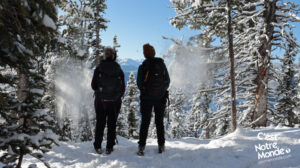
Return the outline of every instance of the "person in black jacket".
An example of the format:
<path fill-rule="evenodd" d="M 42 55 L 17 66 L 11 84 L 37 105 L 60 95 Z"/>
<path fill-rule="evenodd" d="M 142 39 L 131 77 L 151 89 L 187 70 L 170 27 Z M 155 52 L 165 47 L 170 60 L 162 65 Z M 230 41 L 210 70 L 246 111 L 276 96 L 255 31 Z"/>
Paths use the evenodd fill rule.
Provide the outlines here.
<path fill-rule="evenodd" d="M 108 130 L 107 135 L 106 154 L 110 154 L 113 150 L 113 146 L 115 145 L 116 135 L 116 123 L 118 115 L 120 111 L 121 105 L 121 98 L 125 91 L 125 87 L 124 74 L 120 66 L 116 61 L 116 53 L 114 49 L 110 48 L 105 48 L 104 53 L 104 58 L 97 67 L 94 71 L 91 86 L 95 93 L 95 98 L 94 103 L 96 114 L 96 120 L 95 137 L 94 148 L 97 153 L 102 153 L 101 144 L 102 144 L 103 136 L 104 129 L 107 123 Z"/>
<path fill-rule="evenodd" d="M 154 107 L 155 117 L 155 122 L 157 131 L 158 143 L 158 152 L 162 153 L 165 149 L 164 124 L 163 121 L 166 104 L 167 89 L 168 89 L 170 82 L 169 75 L 165 64 L 162 58 L 155 58 L 155 49 L 149 44 L 145 44 L 143 47 L 143 51 L 145 59 L 143 63 L 139 66 L 138 71 L 137 80 L 137 84 L 141 94 L 140 97 L 140 110 L 142 118 L 139 135 L 139 140 L 138 142 L 139 146 L 137 155 L 143 155 L 146 143 L 151 116 L 152 110 Z"/>

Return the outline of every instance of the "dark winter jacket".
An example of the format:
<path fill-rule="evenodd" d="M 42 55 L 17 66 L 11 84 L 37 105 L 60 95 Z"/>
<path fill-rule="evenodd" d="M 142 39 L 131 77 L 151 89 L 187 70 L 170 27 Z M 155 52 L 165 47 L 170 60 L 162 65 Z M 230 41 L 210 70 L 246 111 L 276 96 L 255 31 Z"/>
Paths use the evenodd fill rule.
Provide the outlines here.
<path fill-rule="evenodd" d="M 165 75 L 165 83 L 166 91 L 169 87 L 170 82 L 170 78 L 168 72 L 168 71 L 164 63 L 163 59 L 154 57 L 155 58 L 146 58 L 143 62 L 139 67 L 138 69 L 137 80 L 137 84 L 139 89 L 141 93 L 141 99 L 146 100 L 159 100 L 156 98 L 145 95 L 143 95 L 144 85 L 143 87 L 144 83 L 145 75 L 146 75 L 148 68 L 149 70 L 151 60 L 154 59 L 161 61 L 162 61 L 165 69 L 166 74 Z"/>
<path fill-rule="evenodd" d="M 92 89 L 96 92 L 97 90 L 97 78 L 99 75 L 99 64 L 96 69 L 95 68 L 91 84 Z M 121 73 L 120 75 L 122 82 L 122 93 L 126 92 L 125 91 L 125 86 L 124 73 L 121 69 Z M 112 103 L 117 102 L 121 102 L 121 96 L 120 98 L 114 101 L 105 101 L 105 102 Z M 100 102 L 104 102 L 101 98 L 98 98 L 96 97 L 97 100 L 95 101 Z M 101 62 L 104 62 L 102 63 L 108 62 L 113 60 L 105 60 Z"/>

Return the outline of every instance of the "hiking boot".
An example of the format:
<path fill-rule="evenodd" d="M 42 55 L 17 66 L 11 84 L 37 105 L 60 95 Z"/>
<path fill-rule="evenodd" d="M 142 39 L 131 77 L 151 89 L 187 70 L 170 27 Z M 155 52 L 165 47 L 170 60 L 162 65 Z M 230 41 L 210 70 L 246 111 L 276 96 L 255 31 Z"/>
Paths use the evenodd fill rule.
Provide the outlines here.
<path fill-rule="evenodd" d="M 165 151 L 165 145 L 159 145 L 158 149 L 158 153 L 161 153 Z"/>
<path fill-rule="evenodd" d="M 106 148 L 106 152 L 105 153 L 109 155 L 109 153 L 110 155 L 113 150 L 113 148 Z"/>
<path fill-rule="evenodd" d="M 139 146 L 138 149 L 137 155 L 142 156 L 144 156 L 144 152 L 145 146 Z"/>
<path fill-rule="evenodd" d="M 96 153 L 100 154 L 104 153 L 103 152 L 101 148 L 95 148 Z"/>

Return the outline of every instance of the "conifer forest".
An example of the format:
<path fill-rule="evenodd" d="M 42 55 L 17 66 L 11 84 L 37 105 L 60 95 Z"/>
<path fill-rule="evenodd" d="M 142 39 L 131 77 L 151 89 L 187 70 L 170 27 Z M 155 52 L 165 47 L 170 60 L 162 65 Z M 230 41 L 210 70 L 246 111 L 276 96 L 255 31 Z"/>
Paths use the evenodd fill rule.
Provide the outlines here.
<path fill-rule="evenodd" d="M 300 22 L 300 8 L 297 0 L 167 0 L 174 15 L 165 21 L 173 28 L 179 31 L 187 27 L 198 34 L 184 38 L 156 35 L 170 45 L 161 52 L 157 51 L 155 56 L 163 58 L 170 75 L 169 100 L 166 107 L 164 120 L 166 143 L 166 152 L 160 155 L 153 152 L 157 147 L 157 132 L 153 113 L 148 133 L 149 145 L 144 158 L 140 158 L 131 151 L 136 151 L 141 121 L 140 104 L 140 91 L 136 82 L 138 67 L 143 63 L 141 59 L 130 59 L 118 53 L 127 45 L 120 43 L 118 33 L 111 37 L 111 47 L 117 52 L 117 60 L 124 72 L 126 88 L 117 122 L 116 130 L 119 143 L 111 156 L 96 155 L 92 148 L 95 133 L 96 117 L 94 106 L 94 92 L 91 87 L 93 72 L 104 56 L 103 34 L 109 27 L 111 20 L 107 19 L 108 0 L 0 0 L 0 167 L 6 168 L 65 167 L 194 167 L 300 167 L 300 84 L 299 43 L 295 30 L 299 29 L 295 23 Z M 280 154 L 275 152 L 273 154 L 259 153 L 278 149 L 280 145 L 287 147 L 280 157 L 289 156 L 285 158 L 269 160 Z M 268 142 L 276 143 L 275 147 L 267 146 Z M 266 144 L 267 150 L 263 149 L 261 144 Z M 261 137 L 266 138 L 263 143 Z"/>

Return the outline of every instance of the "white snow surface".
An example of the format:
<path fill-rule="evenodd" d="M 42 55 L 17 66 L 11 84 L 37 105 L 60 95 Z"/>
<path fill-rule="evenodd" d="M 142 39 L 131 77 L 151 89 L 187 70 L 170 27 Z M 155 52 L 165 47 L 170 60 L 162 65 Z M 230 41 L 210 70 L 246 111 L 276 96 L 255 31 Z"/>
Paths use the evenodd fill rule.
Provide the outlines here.
<path fill-rule="evenodd" d="M 137 146 L 137 140 L 129 140 L 118 136 L 119 144 L 115 146 L 114 152 L 110 155 L 102 154 L 100 155 L 95 153 L 91 142 L 78 143 L 68 142 L 61 142 L 59 146 L 55 146 L 51 152 L 45 154 L 44 158 L 52 167 L 59 168 L 149 168 L 223 168 L 300 168 L 300 128 L 266 128 L 253 130 L 249 129 L 238 128 L 235 132 L 227 135 L 223 137 L 210 140 L 202 140 L 195 138 L 171 139 L 166 139 L 166 151 L 162 154 L 157 154 L 157 143 L 156 139 L 148 139 L 145 151 L 145 156 L 136 156 Z M 283 153 L 279 156 L 266 159 L 258 159 L 258 152 L 269 152 L 277 149 L 284 149 Z M 40 168 L 44 167 L 42 163 L 33 158 L 26 156 L 22 167 L 27 168 L 31 165 L 35 164 Z M 274 145 L 266 150 L 266 144 L 277 143 Z M 102 145 L 105 147 L 105 140 Z M 265 144 L 265 148 L 261 147 Z M 261 150 L 258 149 L 259 145 Z"/>

